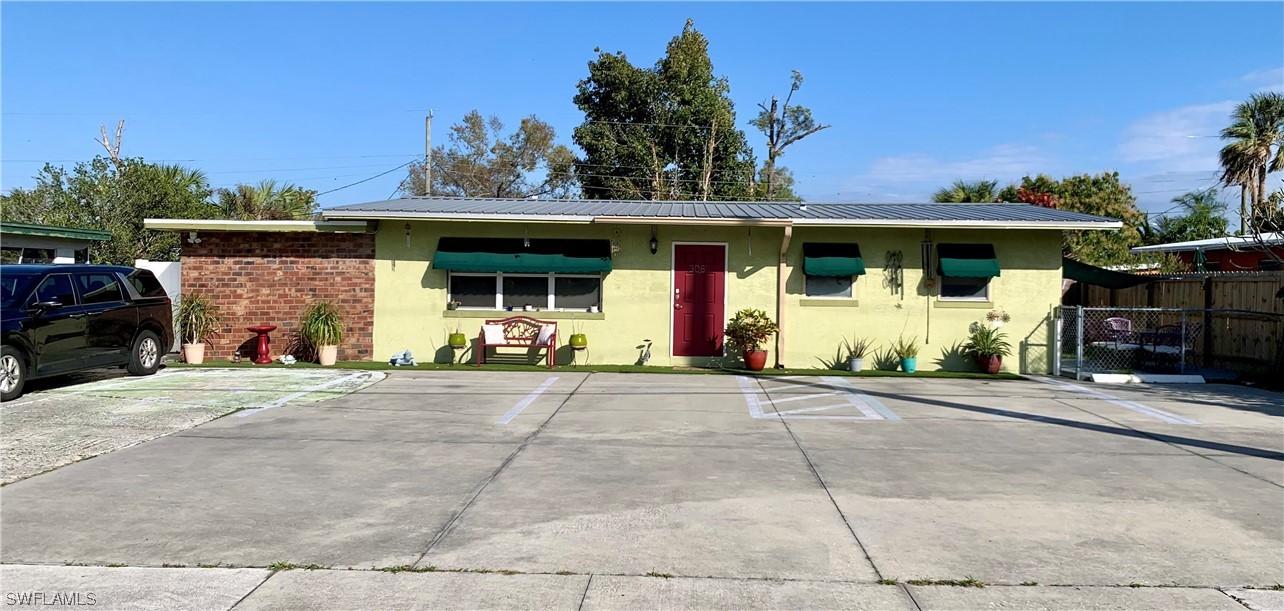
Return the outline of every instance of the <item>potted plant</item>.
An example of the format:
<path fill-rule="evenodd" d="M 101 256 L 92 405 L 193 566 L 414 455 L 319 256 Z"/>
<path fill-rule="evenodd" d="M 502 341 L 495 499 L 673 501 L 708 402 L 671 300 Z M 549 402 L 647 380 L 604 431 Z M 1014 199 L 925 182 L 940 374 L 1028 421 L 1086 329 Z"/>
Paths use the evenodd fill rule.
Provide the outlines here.
<path fill-rule="evenodd" d="M 305 310 L 300 323 L 299 332 L 303 339 L 317 351 L 319 363 L 323 366 L 333 366 L 337 360 L 337 349 L 342 340 L 344 329 L 343 317 L 337 306 L 332 302 L 321 300 L 313 303 Z"/>
<path fill-rule="evenodd" d="M 448 345 L 454 350 L 458 350 L 462 349 L 466 346 L 468 341 L 467 337 L 462 331 L 460 327 L 458 313 L 455 317 L 456 323 L 453 331 L 448 333 Z M 451 303 L 458 304 L 458 302 L 449 302 Z"/>
<path fill-rule="evenodd" d="M 724 333 L 731 343 L 743 351 L 742 355 L 747 368 L 752 371 L 763 371 L 767 358 L 767 353 L 761 346 L 780 330 L 778 325 L 769 318 L 763 310 L 743 309 L 736 313 L 726 326 Z"/>
<path fill-rule="evenodd" d="M 963 348 L 965 353 L 973 356 L 979 369 L 983 372 L 989 374 L 998 374 L 1002 364 L 1002 357 L 1010 355 L 1011 346 L 1006 340 L 1006 335 L 994 327 L 976 321 L 969 326 L 970 336 Z"/>
<path fill-rule="evenodd" d="M 183 360 L 192 364 L 203 364 L 206 342 L 217 336 L 222 322 L 221 314 L 217 305 L 207 296 L 201 293 L 194 293 L 181 297 L 177 315 L 182 341 Z"/>
<path fill-rule="evenodd" d="M 572 332 L 569 338 L 569 344 L 574 351 L 584 351 L 587 347 L 587 337 L 582 330 L 572 314 Z"/>
<path fill-rule="evenodd" d="M 894 353 L 900 360 L 901 369 L 906 373 L 913 374 L 916 370 L 916 362 L 919 349 L 917 342 L 917 337 L 912 338 L 907 341 L 902 335 L 897 340 L 892 347 Z"/>
<path fill-rule="evenodd" d="M 847 354 L 848 363 L 850 371 L 861 371 L 863 367 L 863 359 L 865 355 L 873 345 L 874 341 L 864 338 L 854 337 L 850 340 L 844 337 L 843 342 L 844 349 Z"/>

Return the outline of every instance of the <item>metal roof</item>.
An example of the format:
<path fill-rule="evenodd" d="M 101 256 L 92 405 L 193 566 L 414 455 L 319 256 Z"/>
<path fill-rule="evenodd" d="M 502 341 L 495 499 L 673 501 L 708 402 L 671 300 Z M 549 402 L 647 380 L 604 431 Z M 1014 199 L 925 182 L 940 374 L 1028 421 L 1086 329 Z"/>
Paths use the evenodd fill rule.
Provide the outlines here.
<path fill-rule="evenodd" d="M 782 224 L 812 225 L 953 226 L 983 226 L 1114 229 L 1122 225 L 1114 219 L 1024 204 L 863 203 L 853 204 L 817 203 L 596 200 L 539 200 L 439 197 L 410 197 L 390 200 L 340 206 L 322 210 L 325 219 L 364 219 L 393 218 L 447 220 L 502 220 L 540 222 L 609 222 L 659 220 L 697 224 L 712 222 L 778 222 Z"/>
<path fill-rule="evenodd" d="M 74 239 L 92 241 L 100 241 L 111 240 L 111 232 L 92 230 L 35 224 L 7 222 L 0 222 L 0 234 L 7 234 Z"/>
<path fill-rule="evenodd" d="M 1273 233 L 1263 233 L 1256 237 L 1227 237 L 1171 243 L 1131 248 L 1133 253 L 1147 252 L 1177 252 L 1188 251 L 1252 249 L 1264 246 L 1284 244 L 1284 233 L 1275 232 Z"/>

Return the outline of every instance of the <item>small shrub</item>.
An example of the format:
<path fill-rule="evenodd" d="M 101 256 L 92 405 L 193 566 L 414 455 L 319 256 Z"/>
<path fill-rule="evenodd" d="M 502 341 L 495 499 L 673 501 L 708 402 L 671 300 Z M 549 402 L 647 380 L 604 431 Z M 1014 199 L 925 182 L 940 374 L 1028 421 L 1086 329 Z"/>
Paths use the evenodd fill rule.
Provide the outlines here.
<path fill-rule="evenodd" d="M 217 336 L 222 324 L 222 315 L 217 305 L 206 295 L 202 293 L 192 293 L 181 298 L 177 312 L 177 320 L 183 343 L 188 344 L 204 343 Z"/>
<path fill-rule="evenodd" d="M 756 352 L 761 350 L 763 345 L 774 335 L 780 331 L 778 325 L 768 317 L 764 310 L 748 309 L 742 309 L 727 323 L 724 333 L 730 343 L 746 352 Z"/>
<path fill-rule="evenodd" d="M 315 347 L 324 346 L 332 346 L 341 344 L 344 330 L 344 322 L 342 314 L 334 303 L 322 300 L 315 302 L 305 310 L 299 325 L 299 334 L 306 342 Z"/>
<path fill-rule="evenodd" d="M 892 351 L 897 357 L 902 359 L 917 358 L 920 349 L 917 340 L 917 336 L 907 340 L 901 335 L 892 346 Z"/>

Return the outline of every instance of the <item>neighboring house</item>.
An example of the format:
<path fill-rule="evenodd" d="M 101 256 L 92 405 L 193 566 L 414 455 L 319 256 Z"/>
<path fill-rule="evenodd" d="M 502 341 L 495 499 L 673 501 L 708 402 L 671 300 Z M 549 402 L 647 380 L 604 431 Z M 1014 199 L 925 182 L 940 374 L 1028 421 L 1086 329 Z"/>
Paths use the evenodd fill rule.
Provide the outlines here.
<path fill-rule="evenodd" d="M 1228 237 L 1163 244 L 1132 248 L 1133 253 L 1165 252 L 1174 254 L 1193 270 L 1199 272 L 1223 272 L 1280 270 L 1284 254 L 1284 233 L 1263 233 L 1256 237 Z"/>
<path fill-rule="evenodd" d="M 0 263 L 65 264 L 89 262 L 89 249 L 94 242 L 110 240 L 112 235 L 108 232 L 22 223 L 0 222 Z"/>
<path fill-rule="evenodd" d="M 455 329 L 476 338 L 483 320 L 522 314 L 558 322 L 558 363 L 572 362 L 567 339 L 573 331 L 588 334 L 588 351 L 577 358 L 594 363 L 633 364 L 650 342 L 651 365 L 710 365 L 724 363 L 723 325 L 740 308 L 762 309 L 783 328 L 768 348 L 776 365 L 802 368 L 821 367 L 834 361 L 844 336 L 868 336 L 883 350 L 899 336 L 917 337 L 922 347 L 919 359 L 925 369 L 972 367 L 958 352 L 971 324 L 997 308 L 1012 316 L 1005 328 L 1014 350 L 1004 369 L 1039 373 L 1051 370 L 1053 328 L 1052 311 L 1061 301 L 1062 230 L 1118 230 L 1116 220 L 1023 204 L 818 204 L 739 202 L 546 201 L 416 197 L 325 209 L 322 221 L 201 221 L 147 219 L 148 228 L 183 232 L 183 292 L 209 292 L 230 316 L 231 335 L 213 352 L 219 359 L 250 335 L 239 330 L 253 324 L 276 324 L 288 331 L 307 302 L 318 297 L 337 301 L 350 321 L 340 358 L 386 359 L 407 348 L 420 360 L 448 361 L 453 355 L 444 340 Z"/>

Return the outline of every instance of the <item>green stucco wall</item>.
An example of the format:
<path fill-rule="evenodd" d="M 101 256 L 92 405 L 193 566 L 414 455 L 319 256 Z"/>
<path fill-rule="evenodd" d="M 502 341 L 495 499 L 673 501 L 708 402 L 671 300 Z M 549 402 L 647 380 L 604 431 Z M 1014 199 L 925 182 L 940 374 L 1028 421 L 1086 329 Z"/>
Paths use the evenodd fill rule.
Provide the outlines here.
<path fill-rule="evenodd" d="M 456 326 L 471 339 L 477 336 L 482 318 L 500 318 L 518 313 L 447 310 L 447 272 L 429 268 L 438 239 L 444 235 L 462 237 L 598 238 L 618 241 L 619 248 L 602 286 L 602 312 L 538 312 L 525 315 L 559 322 L 558 364 L 571 363 L 571 350 L 565 345 L 572 331 L 588 334 L 589 351 L 577 355 L 578 362 L 630 364 L 638 360 L 643 339 L 653 340 L 649 365 L 707 365 L 711 359 L 670 357 L 671 280 L 672 248 L 675 242 L 726 243 L 728 247 L 727 316 L 745 307 L 761 308 L 776 318 L 776 273 L 783 228 L 657 226 L 658 254 L 650 254 L 651 225 L 558 225 L 482 222 L 411 222 L 408 240 L 404 221 L 382 221 L 376 237 L 375 359 L 384 359 L 410 348 L 418 360 L 446 362 L 453 358 L 445 338 Z M 949 348 L 965 340 L 968 324 L 998 306 L 1013 316 L 1006 327 L 1015 354 L 1004 362 L 1005 371 L 1046 372 L 1050 366 L 1050 309 L 1060 301 L 1060 233 L 1056 231 L 934 230 L 935 242 L 992 242 L 1004 272 L 991 283 L 992 303 L 947 308 L 921 287 L 920 252 L 923 230 L 813 228 L 795 227 L 789 254 L 783 364 L 789 367 L 822 367 L 822 360 L 832 360 L 843 335 L 855 334 L 875 338 L 883 348 L 902 331 L 924 343 L 919 358 L 920 369 L 970 369 L 971 362 L 948 356 Z M 803 298 L 802 247 L 806 241 L 854 241 L 859 243 L 869 273 L 856 282 L 854 299 L 843 303 Z M 883 287 L 885 255 L 890 249 L 903 251 L 904 296 Z M 469 361 L 474 356 L 469 348 L 462 356 Z"/>

